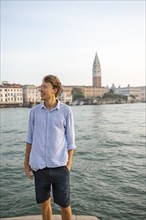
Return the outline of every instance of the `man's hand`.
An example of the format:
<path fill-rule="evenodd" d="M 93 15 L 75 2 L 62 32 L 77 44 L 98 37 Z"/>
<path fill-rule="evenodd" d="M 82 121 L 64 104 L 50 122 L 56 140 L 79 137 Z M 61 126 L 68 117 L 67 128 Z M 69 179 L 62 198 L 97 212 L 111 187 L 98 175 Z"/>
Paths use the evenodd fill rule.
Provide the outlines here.
<path fill-rule="evenodd" d="M 69 171 L 71 170 L 72 163 L 72 159 L 74 151 L 73 149 L 72 149 L 68 151 L 68 160 L 67 165 L 66 165 Z"/>
<path fill-rule="evenodd" d="M 24 167 L 26 175 L 29 179 L 33 179 L 33 176 L 31 168 L 29 164 L 29 158 L 31 150 L 32 145 L 30 143 L 26 143 L 26 149 L 24 163 Z"/>
<path fill-rule="evenodd" d="M 29 164 L 28 163 L 24 163 L 24 167 L 25 171 L 27 177 L 32 180 L 33 178 L 33 176 L 31 168 Z"/>
<path fill-rule="evenodd" d="M 67 163 L 66 167 L 67 167 L 69 171 L 71 170 L 71 166 L 72 164 L 68 162 Z"/>

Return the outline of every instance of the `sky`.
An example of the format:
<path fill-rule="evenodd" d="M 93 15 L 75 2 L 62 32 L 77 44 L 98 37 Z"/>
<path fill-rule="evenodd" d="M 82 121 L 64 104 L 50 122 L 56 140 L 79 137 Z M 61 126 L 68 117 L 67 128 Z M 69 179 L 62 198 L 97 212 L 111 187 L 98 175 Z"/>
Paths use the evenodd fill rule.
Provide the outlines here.
<path fill-rule="evenodd" d="M 101 67 L 102 81 L 102 86 L 112 86 L 112 84 L 123 87 L 128 85 L 133 86 L 141 86 L 145 85 L 145 0 L 124 0 L 112 1 L 108 0 L 80 1 L 43 1 L 39 0 L 27 1 L 15 1 L 1 0 L 1 82 L 6 80 L 10 83 L 31 84 L 40 85 L 44 76 L 50 74 L 57 75 L 60 79 L 63 85 L 92 85 L 92 70 L 95 53 L 97 52 Z"/>

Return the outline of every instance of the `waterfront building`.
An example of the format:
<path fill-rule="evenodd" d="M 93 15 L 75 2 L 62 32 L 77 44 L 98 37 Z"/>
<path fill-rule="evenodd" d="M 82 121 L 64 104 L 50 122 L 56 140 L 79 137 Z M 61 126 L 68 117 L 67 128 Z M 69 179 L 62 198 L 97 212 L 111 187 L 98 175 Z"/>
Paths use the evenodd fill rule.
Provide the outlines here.
<path fill-rule="evenodd" d="M 41 101 L 40 91 L 40 87 L 34 86 L 36 85 L 24 85 L 23 88 L 23 96 L 24 106 L 28 106 L 34 104 L 40 103 Z"/>
<path fill-rule="evenodd" d="M 69 105 L 73 104 L 72 103 L 72 94 L 68 93 L 63 91 L 60 96 L 59 99 L 60 101 Z"/>
<path fill-rule="evenodd" d="M 140 90 L 140 95 L 141 101 L 146 102 L 146 86 L 141 86 L 137 87 L 134 87 Z"/>
<path fill-rule="evenodd" d="M 106 91 L 105 87 L 97 88 L 98 87 L 86 86 L 80 86 L 76 85 L 78 86 L 63 86 L 63 90 L 65 94 L 69 97 L 72 96 L 73 90 L 75 88 L 81 89 L 80 90 L 86 99 L 87 98 L 102 97 L 103 95 Z"/>
<path fill-rule="evenodd" d="M 89 98 L 94 97 L 92 98 L 97 97 L 102 97 L 105 92 L 105 87 L 98 87 L 100 88 L 96 87 L 88 86 L 84 86 L 83 89 L 83 93 L 85 97 L 85 98 Z"/>
<path fill-rule="evenodd" d="M 22 85 L 18 84 L 11 84 L 6 81 L 3 81 L 1 85 L 0 86 L 0 106 L 7 106 L 11 105 L 18 106 L 23 106 L 23 96 Z"/>
<path fill-rule="evenodd" d="M 130 97 L 132 96 L 135 97 L 136 100 L 139 101 L 146 101 L 146 86 L 136 87 L 131 87 L 129 84 L 127 87 L 123 87 L 121 88 L 120 86 L 113 91 L 116 93 Z"/>

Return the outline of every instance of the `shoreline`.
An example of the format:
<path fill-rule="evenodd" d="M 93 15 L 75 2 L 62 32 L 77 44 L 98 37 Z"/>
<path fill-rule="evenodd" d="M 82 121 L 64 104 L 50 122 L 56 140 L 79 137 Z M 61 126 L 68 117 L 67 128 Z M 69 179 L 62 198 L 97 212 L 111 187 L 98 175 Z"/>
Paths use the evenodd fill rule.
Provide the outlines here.
<path fill-rule="evenodd" d="M 106 101 L 108 102 L 93 103 L 88 103 L 90 104 L 86 103 L 80 103 L 80 102 L 76 104 L 72 103 L 72 104 L 68 106 L 81 106 L 85 105 L 83 106 L 94 105 L 98 105 L 96 106 L 101 105 L 114 105 L 119 104 L 117 105 L 122 104 L 133 104 L 142 103 L 146 103 L 146 101 L 128 102 L 118 102 L 116 101 L 110 102 Z M 38 104 L 27 105 L 23 105 L 9 104 L 11 105 L 7 104 L 9 105 L 0 105 L 0 108 L 31 108 L 36 105 Z"/>

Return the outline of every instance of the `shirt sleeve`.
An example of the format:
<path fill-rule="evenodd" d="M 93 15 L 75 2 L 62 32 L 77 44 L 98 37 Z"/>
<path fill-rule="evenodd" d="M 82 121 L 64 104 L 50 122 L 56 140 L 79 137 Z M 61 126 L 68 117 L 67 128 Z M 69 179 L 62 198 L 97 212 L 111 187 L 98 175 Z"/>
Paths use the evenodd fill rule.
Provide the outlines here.
<path fill-rule="evenodd" d="M 28 126 L 27 141 L 26 142 L 30 144 L 32 144 L 33 140 L 33 135 L 34 121 L 34 117 L 33 112 L 31 109 L 29 116 Z"/>
<path fill-rule="evenodd" d="M 74 149 L 76 148 L 75 141 L 75 134 L 74 123 L 73 114 L 70 108 L 69 111 L 67 115 L 66 124 L 66 133 L 67 145 L 67 149 L 69 150 Z"/>

